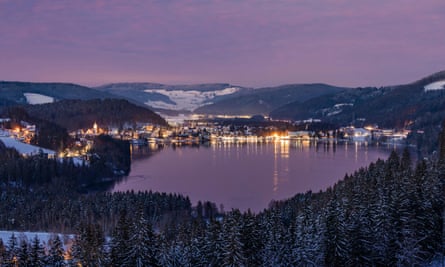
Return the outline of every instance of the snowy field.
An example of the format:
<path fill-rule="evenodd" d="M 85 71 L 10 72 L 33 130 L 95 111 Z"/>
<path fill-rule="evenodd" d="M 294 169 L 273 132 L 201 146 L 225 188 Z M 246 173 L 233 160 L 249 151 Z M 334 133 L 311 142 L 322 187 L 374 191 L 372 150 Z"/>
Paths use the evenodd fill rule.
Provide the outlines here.
<path fill-rule="evenodd" d="M 445 89 L 445 80 L 441 81 L 439 81 L 431 83 L 425 86 L 424 85 L 424 90 L 427 91 L 437 90 L 441 90 Z"/>
<path fill-rule="evenodd" d="M 149 101 L 145 103 L 152 107 L 156 108 L 160 108 L 174 110 L 187 110 L 192 111 L 199 107 L 207 104 L 211 104 L 211 100 L 217 96 L 221 96 L 233 94 L 240 89 L 236 87 L 230 87 L 222 90 L 208 91 L 186 90 L 176 90 L 154 89 L 148 89 L 144 92 L 153 93 L 157 93 L 165 95 L 169 97 L 175 104 L 166 103 L 162 101 Z"/>
<path fill-rule="evenodd" d="M 40 151 L 49 155 L 55 155 L 55 151 L 50 150 L 35 146 L 24 143 L 17 140 L 12 137 L 4 136 L 0 136 L 0 141 L 2 141 L 6 147 L 15 149 L 21 154 L 32 155 L 36 155 L 40 153 Z"/>
<path fill-rule="evenodd" d="M 47 96 L 39 94 L 33 93 L 24 93 L 24 95 L 26 98 L 28 104 L 40 104 L 53 103 L 55 98 Z"/>
<path fill-rule="evenodd" d="M 31 242 L 35 237 L 37 234 L 38 240 L 39 238 L 41 244 L 45 247 L 48 247 L 48 242 L 50 238 L 56 235 L 55 233 L 39 232 L 29 232 L 7 231 L 0 231 L 0 237 L 5 245 L 7 244 L 9 239 L 10 239 L 13 233 L 15 236 L 19 241 L 23 239 L 27 240 L 27 242 Z M 65 249 L 70 247 L 73 239 L 74 239 L 74 235 L 66 235 L 58 234 L 63 243 Z"/>

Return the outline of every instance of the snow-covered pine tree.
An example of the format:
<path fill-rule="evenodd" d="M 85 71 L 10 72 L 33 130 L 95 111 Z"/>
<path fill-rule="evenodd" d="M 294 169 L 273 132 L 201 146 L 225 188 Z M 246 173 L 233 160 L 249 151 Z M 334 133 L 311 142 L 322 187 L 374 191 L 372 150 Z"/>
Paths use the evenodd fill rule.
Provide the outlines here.
<path fill-rule="evenodd" d="M 152 226 L 145 217 L 145 213 L 141 207 L 136 218 L 133 222 L 130 231 L 130 238 L 128 243 L 130 250 L 124 262 L 127 266 L 142 267 L 160 266 L 159 261 L 158 263 L 157 242 L 156 237 L 152 229 Z"/>
<path fill-rule="evenodd" d="M 346 207 L 348 199 L 344 198 L 340 199 L 336 196 L 328 202 L 327 207 L 325 224 L 326 230 L 325 246 L 326 250 L 325 263 L 326 266 L 345 266 L 349 256 L 350 256 L 350 250 L 351 248 L 349 243 L 348 228 L 346 213 Z"/>
<path fill-rule="evenodd" d="M 49 248 L 47 260 L 48 265 L 56 267 L 62 267 L 64 264 L 64 250 L 62 242 L 58 234 L 56 234 L 51 236 L 48 243 L 49 243 Z"/>
<path fill-rule="evenodd" d="M 241 214 L 238 210 L 234 210 L 226 215 L 226 217 L 223 223 L 223 242 L 222 246 L 223 250 L 223 258 L 220 266 L 231 267 L 239 267 L 246 266 L 246 261 L 245 257 L 243 253 L 243 245 L 241 241 L 241 234 L 240 229 L 241 225 Z"/>
<path fill-rule="evenodd" d="M 10 262 L 17 262 L 18 258 L 19 248 L 19 244 L 17 238 L 13 232 L 12 234 L 8 240 L 7 247 L 7 261 Z"/>
<path fill-rule="evenodd" d="M 2 266 L 6 261 L 7 257 L 7 253 L 6 248 L 2 239 L 0 237 L 0 266 Z"/>
<path fill-rule="evenodd" d="M 110 246 L 111 248 L 110 254 L 110 258 L 111 266 L 120 267 L 124 267 L 126 266 L 131 267 L 131 265 L 126 265 L 125 259 L 127 258 L 130 252 L 129 242 L 130 236 L 130 227 L 128 219 L 125 211 L 122 211 L 119 217 L 119 219 L 115 229 L 113 232 Z"/>
<path fill-rule="evenodd" d="M 161 266 L 182 267 L 180 266 L 199 266 L 198 264 L 192 265 L 190 263 L 188 255 L 190 253 L 189 250 L 190 248 L 182 243 L 182 241 L 174 241 L 170 243 L 165 240 L 160 240 L 159 262 Z"/>
<path fill-rule="evenodd" d="M 285 230 L 282 223 L 278 209 L 272 209 L 266 213 L 262 220 L 263 241 L 264 244 L 261 253 L 262 261 L 262 265 L 267 266 L 281 266 L 280 264 L 282 256 L 281 253 L 287 253 L 290 251 L 283 251 L 282 243 L 283 237 Z"/>
<path fill-rule="evenodd" d="M 45 262 L 44 260 L 45 254 L 43 246 L 41 244 L 39 239 L 37 235 L 35 235 L 31 242 L 30 253 L 29 258 L 31 266 L 40 267 L 45 266 Z"/>
<path fill-rule="evenodd" d="M 300 226 L 299 231 L 301 231 L 300 236 L 300 240 L 295 242 L 301 242 L 301 246 L 302 248 L 301 253 L 299 256 L 300 261 L 298 264 L 302 266 L 319 266 L 323 264 L 324 256 L 324 236 L 322 232 L 322 223 L 319 217 L 312 211 L 312 207 L 310 203 L 307 203 L 303 210 L 298 219 Z"/>
<path fill-rule="evenodd" d="M 222 228 L 221 223 L 215 220 L 209 222 L 210 223 L 206 230 L 204 239 L 204 243 L 202 253 L 204 256 L 202 263 L 205 266 L 218 266 L 221 264 L 223 257 L 223 252 L 222 243 L 223 245 Z"/>
<path fill-rule="evenodd" d="M 439 139 L 439 146 L 440 160 L 445 162 L 445 119 L 442 124 L 442 131 L 440 132 Z"/>
<path fill-rule="evenodd" d="M 258 224 L 257 219 L 249 210 L 242 215 L 241 241 L 243 245 L 243 252 L 246 258 L 246 266 L 257 266 L 261 265 L 261 259 L 260 252 L 262 248 L 261 235 L 259 227 L 259 222 Z"/>
<path fill-rule="evenodd" d="M 104 266 L 105 262 L 104 244 L 105 240 L 103 233 L 98 225 L 87 224 L 85 225 L 81 225 L 79 232 L 76 236 L 72 248 L 73 262 L 82 264 L 82 266 Z"/>
<path fill-rule="evenodd" d="M 24 237 L 20 239 L 20 246 L 17 257 L 18 266 L 30 266 L 31 262 L 30 261 L 30 255 L 29 246 L 25 236 L 22 236 Z"/>

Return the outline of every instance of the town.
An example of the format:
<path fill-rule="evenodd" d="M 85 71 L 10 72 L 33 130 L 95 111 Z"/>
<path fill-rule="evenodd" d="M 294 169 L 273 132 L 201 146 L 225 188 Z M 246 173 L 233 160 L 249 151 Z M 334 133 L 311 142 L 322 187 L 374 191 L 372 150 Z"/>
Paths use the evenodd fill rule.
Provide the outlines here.
<path fill-rule="evenodd" d="M 243 143 L 252 142 L 257 143 L 281 141 L 287 140 L 296 142 L 303 141 L 321 142 L 326 141 L 345 141 L 375 143 L 402 143 L 410 132 L 409 130 L 382 129 L 375 125 L 368 125 L 364 127 L 347 126 L 334 129 L 314 131 L 306 129 L 311 125 L 322 121 L 312 119 L 295 122 L 284 122 L 285 127 L 277 126 L 271 123 L 263 125 L 243 125 L 239 123 L 222 123 L 209 120 L 187 120 L 180 124 L 174 124 L 169 127 L 165 127 L 148 123 L 127 124 L 117 127 L 106 125 L 99 125 L 95 122 L 89 129 L 79 129 L 68 133 L 74 141 L 74 145 L 59 151 L 55 151 L 32 145 L 31 141 L 36 133 L 36 126 L 24 121 L 11 127 L 10 118 L 0 118 L 0 140 L 8 147 L 13 147 L 24 156 L 43 154 L 51 158 L 72 158 L 78 162 L 89 161 L 89 152 L 94 143 L 94 137 L 101 135 L 107 135 L 119 140 L 127 140 L 133 145 L 146 145 L 150 144 L 180 146 L 189 145 L 198 145 L 204 143 Z M 294 130 L 303 128 L 300 126 L 306 126 L 304 130 Z"/>

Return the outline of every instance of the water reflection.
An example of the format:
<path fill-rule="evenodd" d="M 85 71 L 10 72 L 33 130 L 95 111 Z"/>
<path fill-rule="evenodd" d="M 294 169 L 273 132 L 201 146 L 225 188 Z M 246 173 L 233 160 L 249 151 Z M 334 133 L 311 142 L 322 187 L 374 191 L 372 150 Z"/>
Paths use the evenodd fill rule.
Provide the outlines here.
<path fill-rule="evenodd" d="M 223 204 L 227 209 L 236 208 L 243 210 L 251 209 L 257 211 L 267 207 L 270 201 L 291 197 L 297 193 L 309 190 L 316 191 L 321 190 L 333 185 L 336 181 L 343 178 L 345 173 L 350 173 L 380 158 L 387 158 L 391 149 L 384 147 L 369 146 L 364 144 L 328 142 L 319 143 L 308 141 L 283 140 L 274 142 L 262 143 L 235 143 L 219 142 L 204 146 L 196 146 L 192 147 L 182 146 L 177 147 L 152 144 L 142 148 L 133 148 L 133 160 L 132 169 L 129 177 L 115 186 L 113 191 L 140 190 L 148 190 L 186 194 L 195 202 L 199 200 L 209 200 L 218 204 Z"/>

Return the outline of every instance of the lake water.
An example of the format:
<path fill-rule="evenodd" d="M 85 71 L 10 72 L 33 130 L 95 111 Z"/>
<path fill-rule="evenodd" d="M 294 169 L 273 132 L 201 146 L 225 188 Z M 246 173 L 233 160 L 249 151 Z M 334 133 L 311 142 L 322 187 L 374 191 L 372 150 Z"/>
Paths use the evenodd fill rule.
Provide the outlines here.
<path fill-rule="evenodd" d="M 194 205 L 198 200 L 215 202 L 219 207 L 221 203 L 226 211 L 235 208 L 245 211 L 249 208 L 253 211 L 258 212 L 267 207 L 271 200 L 282 200 L 310 190 L 315 192 L 325 189 L 344 177 L 345 173 L 350 173 L 380 158 L 385 160 L 393 148 L 385 146 L 371 146 L 361 143 L 313 143 L 302 141 L 291 141 L 285 140 L 266 143 L 246 143 L 242 144 L 226 143 L 217 143 L 209 146 L 189 147 L 191 146 L 157 148 L 157 146 L 135 149 L 131 172 L 127 178 L 115 185 L 113 191 L 140 190 L 148 190 L 188 195 Z M 147 157 L 140 157 L 147 154 L 152 154 Z"/>

